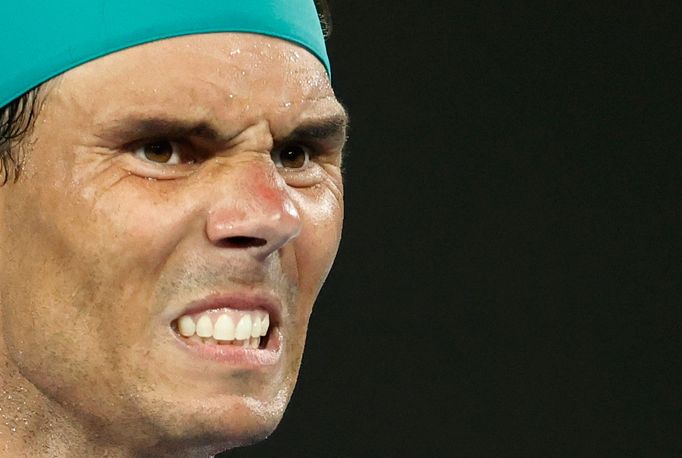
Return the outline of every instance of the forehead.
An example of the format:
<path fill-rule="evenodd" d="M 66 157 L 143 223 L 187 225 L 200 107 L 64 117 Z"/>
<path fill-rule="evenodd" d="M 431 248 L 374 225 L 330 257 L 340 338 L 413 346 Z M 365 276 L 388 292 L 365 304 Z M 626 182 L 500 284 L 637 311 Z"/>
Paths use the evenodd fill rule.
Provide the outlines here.
<path fill-rule="evenodd" d="M 79 66 L 62 75 L 53 90 L 55 97 L 87 115 L 95 124 L 136 111 L 149 112 L 160 110 L 199 116 L 224 117 L 238 107 L 244 116 L 259 116 L 296 105 L 300 110 L 334 111 L 338 106 L 323 64 L 305 49 L 295 44 L 276 38 L 253 34 L 235 33 L 216 33 L 201 35 L 192 35 L 153 42 L 127 49 Z"/>

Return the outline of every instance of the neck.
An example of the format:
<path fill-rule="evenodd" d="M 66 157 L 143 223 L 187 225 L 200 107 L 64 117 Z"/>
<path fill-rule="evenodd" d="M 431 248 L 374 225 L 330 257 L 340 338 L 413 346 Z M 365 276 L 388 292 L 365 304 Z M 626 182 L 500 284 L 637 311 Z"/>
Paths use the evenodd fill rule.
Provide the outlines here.
<path fill-rule="evenodd" d="M 218 452 L 215 447 L 195 446 L 182 447 L 177 444 L 169 447 L 158 442 L 150 448 L 139 449 L 132 444 L 124 444 L 109 437 L 96 421 L 89 422 L 80 418 L 58 403 L 46 396 L 23 376 L 13 360 L 9 356 L 0 338 L 0 458 L 29 457 L 43 458 L 59 456 L 105 456 L 115 458 L 132 458 L 142 456 L 155 457 L 210 457 Z"/>
<path fill-rule="evenodd" d="M 65 451 L 58 442 L 58 438 L 71 439 L 70 434 L 66 434 L 60 431 L 61 416 L 50 405 L 47 400 L 33 385 L 28 383 L 18 370 L 6 356 L 5 352 L 0 352 L 0 361 L 5 364 L 0 365 L 0 445 L 0 457 L 21 456 L 46 456 L 52 454 L 56 456 L 61 452 Z"/>
<path fill-rule="evenodd" d="M 64 408 L 47 397 L 23 376 L 12 360 L 8 358 L 4 348 L 0 348 L 0 458 L 13 457 L 94 456 L 127 457 L 140 456 L 132 450 L 92 440 L 96 436 L 68 413 Z"/>

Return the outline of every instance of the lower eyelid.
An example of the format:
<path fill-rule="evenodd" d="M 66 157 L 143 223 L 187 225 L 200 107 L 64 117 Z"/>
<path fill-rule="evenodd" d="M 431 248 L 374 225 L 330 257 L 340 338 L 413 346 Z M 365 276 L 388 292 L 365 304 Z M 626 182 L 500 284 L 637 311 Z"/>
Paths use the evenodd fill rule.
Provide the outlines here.
<path fill-rule="evenodd" d="M 187 177 L 194 173 L 197 169 L 191 166 L 186 167 L 186 164 L 170 164 L 156 163 L 134 157 L 131 153 L 126 156 L 131 160 L 127 160 L 122 163 L 123 168 L 130 174 L 144 178 L 163 180 L 177 179 Z"/>

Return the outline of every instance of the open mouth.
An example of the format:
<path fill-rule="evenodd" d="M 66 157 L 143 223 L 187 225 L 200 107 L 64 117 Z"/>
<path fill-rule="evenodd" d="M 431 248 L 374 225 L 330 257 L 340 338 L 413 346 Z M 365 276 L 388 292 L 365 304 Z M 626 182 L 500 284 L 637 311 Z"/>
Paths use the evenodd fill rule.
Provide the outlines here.
<path fill-rule="evenodd" d="M 184 315 L 175 320 L 171 324 L 172 329 L 187 343 L 191 345 L 200 344 L 218 346 L 229 346 L 247 349 L 266 349 L 273 329 L 268 311 L 260 308 L 247 310 L 240 310 L 226 307 L 202 311 L 198 313 Z"/>

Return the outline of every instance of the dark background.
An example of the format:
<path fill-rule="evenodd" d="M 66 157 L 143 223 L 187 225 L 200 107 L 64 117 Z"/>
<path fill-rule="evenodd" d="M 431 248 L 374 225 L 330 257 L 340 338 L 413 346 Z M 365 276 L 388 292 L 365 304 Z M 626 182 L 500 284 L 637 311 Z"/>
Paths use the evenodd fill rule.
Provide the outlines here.
<path fill-rule="evenodd" d="M 680 270 L 680 73 L 676 71 L 681 53 L 679 2 L 501 2 L 338 0 L 332 3 L 334 28 L 329 44 L 337 95 L 350 109 L 352 124 L 346 179 L 347 214 L 341 251 L 313 315 L 299 384 L 282 423 L 269 440 L 230 455 L 240 457 L 302 456 L 306 457 L 537 456 L 682 456 L 682 342 Z"/>

